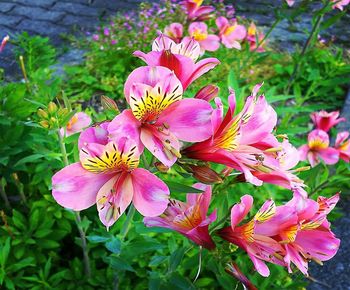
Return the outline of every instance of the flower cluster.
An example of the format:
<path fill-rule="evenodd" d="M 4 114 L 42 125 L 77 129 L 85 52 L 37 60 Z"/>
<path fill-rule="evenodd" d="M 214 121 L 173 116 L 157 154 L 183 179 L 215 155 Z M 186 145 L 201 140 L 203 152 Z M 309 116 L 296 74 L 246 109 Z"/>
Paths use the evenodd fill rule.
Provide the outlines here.
<path fill-rule="evenodd" d="M 347 131 L 339 132 L 336 137 L 334 147 L 330 147 L 330 138 L 329 133 L 330 129 L 337 125 L 339 123 L 345 121 L 345 118 L 339 118 L 339 112 L 337 111 L 331 112 L 322 111 L 318 112 L 311 113 L 311 118 L 316 128 L 308 134 L 308 143 L 299 148 L 300 156 L 301 160 L 308 160 L 311 166 L 313 167 L 320 163 L 322 159 L 325 164 L 333 165 L 339 161 L 339 158 L 344 160 L 346 162 L 350 162 L 350 145 L 349 132 Z"/>
<path fill-rule="evenodd" d="M 337 9 L 336 8 L 342 11 L 343 11 L 344 7 L 350 4 L 350 0 L 331 0 L 329 1 L 333 4 L 332 7 L 333 9 Z M 294 5 L 295 4 L 295 0 L 286 0 L 287 3 L 290 7 Z"/>
<path fill-rule="evenodd" d="M 339 199 L 338 194 L 330 198 L 319 197 L 317 201 L 311 200 L 304 189 L 303 181 L 297 177 L 299 157 L 297 149 L 291 145 L 285 135 L 275 137 L 274 130 L 277 124 L 277 114 L 260 91 L 262 84 L 256 85 L 246 99 L 242 111 L 236 112 L 236 98 L 233 89 L 228 90 L 228 111 L 224 112 L 223 102 L 218 95 L 218 88 L 212 84 L 204 86 L 192 97 L 185 98 L 184 94 L 192 83 L 221 62 L 215 58 L 206 58 L 199 60 L 202 54 L 201 44 L 193 38 L 174 39 L 162 34 L 153 40 L 151 52 L 137 51 L 133 53 L 147 64 L 137 68 L 128 76 L 124 86 L 124 95 L 129 107 L 110 120 L 85 129 L 80 135 L 78 143 L 79 151 L 79 162 L 66 166 L 52 177 L 52 195 L 59 204 L 72 210 L 82 210 L 96 204 L 100 220 L 108 228 L 114 224 L 131 203 L 144 218 L 145 225 L 149 227 L 157 226 L 173 229 L 199 245 L 209 250 L 215 249 L 214 234 L 246 251 L 258 272 L 264 276 L 270 275 L 265 261 L 284 266 L 291 270 L 291 264 L 296 265 L 302 273 L 307 274 L 308 260 L 324 261 L 335 255 L 340 243 L 331 231 L 327 216 Z M 238 182 L 248 182 L 260 187 L 265 182 L 278 185 L 293 191 L 294 199 L 279 207 L 271 200 L 266 201 L 260 210 L 246 223 L 239 225 L 251 210 L 253 199 L 250 195 L 242 196 L 241 202 L 231 207 L 231 225 L 215 231 L 208 228 L 217 220 L 217 210 L 209 210 L 213 196 L 211 184 L 196 184 L 192 187 L 202 193 L 188 193 L 186 202 L 174 199 L 166 183 L 153 173 L 157 168 L 164 172 L 175 164 L 185 169 L 203 182 L 210 183 L 234 178 Z M 75 115 L 63 132 L 73 133 L 88 125 L 90 120 L 82 115 Z M 139 168 L 140 158 L 146 149 L 159 161 L 152 172 L 144 162 L 145 168 Z M 204 17 L 209 8 L 199 9 L 200 1 L 187 1 L 198 7 L 192 13 L 193 17 Z M 318 130 L 327 130 L 340 120 L 332 119 L 331 124 L 317 119 Z M 249 284 L 245 277 L 234 266 L 230 266 L 228 272 Z M 210 168 L 209 163 L 225 165 L 225 169 L 220 175 Z M 221 19 L 220 24 L 224 27 L 228 23 Z"/>

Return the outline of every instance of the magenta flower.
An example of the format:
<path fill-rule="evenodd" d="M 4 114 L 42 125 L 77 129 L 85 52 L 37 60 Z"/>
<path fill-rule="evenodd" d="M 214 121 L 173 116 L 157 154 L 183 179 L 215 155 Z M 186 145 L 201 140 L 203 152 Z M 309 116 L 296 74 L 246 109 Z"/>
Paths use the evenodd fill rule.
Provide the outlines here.
<path fill-rule="evenodd" d="M 323 111 L 317 112 L 313 112 L 310 116 L 316 128 L 324 131 L 327 132 L 333 127 L 337 125 L 337 124 L 346 120 L 345 118 L 338 118 L 339 116 L 339 111 L 330 112 L 329 114 L 328 112 L 321 110 Z"/>
<path fill-rule="evenodd" d="M 177 43 L 179 43 L 181 40 L 183 36 L 183 25 L 179 23 L 172 23 L 164 28 L 164 34 L 173 40 Z"/>
<path fill-rule="evenodd" d="M 7 34 L 2 40 L 0 46 L 0 53 L 3 51 L 6 45 L 10 38 Z"/>
<path fill-rule="evenodd" d="M 259 186 L 263 183 L 250 172 L 255 171 L 265 171 L 269 169 L 264 166 L 264 151 L 253 145 L 260 142 L 269 136 L 276 125 L 277 121 L 277 114 L 267 102 L 263 95 L 256 97 L 261 84 L 254 87 L 252 95 L 247 98 L 246 103 L 242 111 L 236 115 L 234 114 L 236 103 L 234 92 L 228 96 L 229 109 L 223 118 L 223 106 L 219 98 L 215 99 L 218 108 L 214 111 L 212 119 L 212 124 L 214 135 L 205 141 L 194 144 L 184 150 L 183 153 L 190 158 L 223 164 L 227 166 L 243 172 L 247 181 Z"/>
<path fill-rule="evenodd" d="M 95 34 L 92 36 L 93 41 L 98 41 L 99 39 L 99 35 Z"/>
<path fill-rule="evenodd" d="M 67 137 L 71 135 L 82 131 L 82 130 L 90 125 L 92 121 L 90 117 L 86 113 L 82 112 L 81 112 L 74 114 L 72 118 L 69 121 L 65 128 L 61 128 L 59 133 L 63 136 L 67 136 Z"/>
<path fill-rule="evenodd" d="M 342 11 L 343 11 L 344 7 L 350 4 L 350 0 L 331 0 L 331 2 L 336 3 L 331 7 L 334 9 L 336 8 Z"/>
<path fill-rule="evenodd" d="M 335 149 L 338 150 L 339 154 L 339 158 L 343 159 L 346 162 L 350 162 L 350 145 L 349 132 L 345 131 L 343 132 L 339 132 L 337 135 L 335 143 Z"/>
<path fill-rule="evenodd" d="M 258 290 L 254 285 L 242 272 L 239 268 L 237 264 L 233 263 L 231 263 L 227 265 L 225 269 L 226 272 L 234 277 L 241 282 L 244 287 L 244 289 L 249 290 Z"/>
<path fill-rule="evenodd" d="M 250 49 L 250 51 L 263 52 L 265 51 L 264 45 L 265 47 L 265 42 L 266 41 L 262 42 L 265 37 L 264 34 L 258 32 L 255 24 L 252 22 L 249 27 L 248 30 L 246 39 L 249 45 Z M 258 44 L 259 46 L 259 47 L 257 46 Z M 258 43 L 257 41 L 258 39 Z"/>
<path fill-rule="evenodd" d="M 338 162 L 339 158 L 339 152 L 335 149 L 329 146 L 329 137 L 327 133 L 322 130 L 317 129 L 310 132 L 308 136 L 308 144 L 304 145 L 299 148 L 300 158 L 302 160 L 308 160 L 311 166 L 313 167 L 320 163 L 320 158 L 327 164 L 332 165 Z"/>
<path fill-rule="evenodd" d="M 142 152 L 142 147 L 136 142 L 138 135 L 127 123 L 119 131 L 118 138 L 110 138 L 107 122 L 100 126 L 89 128 L 82 133 L 79 139 L 80 161 L 63 168 L 52 177 L 52 193 L 55 200 L 64 207 L 75 210 L 82 210 L 88 208 L 96 203 L 100 219 L 104 225 L 108 228 L 122 215 L 131 202 L 140 213 L 145 216 L 157 216 L 164 212 L 168 203 L 169 190 L 163 181 L 145 169 L 137 168 L 139 161 L 139 157 Z"/>
<path fill-rule="evenodd" d="M 216 25 L 218 26 L 219 30 L 219 35 L 221 39 L 221 42 L 228 48 L 232 48 L 241 49 L 240 41 L 242 41 L 246 36 L 247 32 L 245 27 L 236 23 L 230 23 L 225 17 L 221 16 L 216 19 Z"/>
<path fill-rule="evenodd" d="M 286 0 L 287 3 L 289 7 L 293 6 L 295 2 L 295 0 Z"/>
<path fill-rule="evenodd" d="M 216 209 L 207 217 L 207 214 L 211 198 L 211 186 L 207 186 L 202 184 L 195 184 L 193 188 L 204 190 L 204 193 L 198 194 L 197 193 L 191 194 L 187 194 L 187 203 L 175 200 L 170 200 L 168 207 L 162 215 L 158 217 L 145 217 L 144 220 L 145 225 L 149 227 L 161 227 L 173 229 L 199 245 L 209 249 L 214 249 L 215 245 L 209 234 L 208 229 L 209 224 L 210 224 L 216 220 Z"/>
<path fill-rule="evenodd" d="M 208 138 L 212 135 L 211 122 L 212 109 L 209 103 L 203 100 L 197 99 L 182 99 L 183 88 L 180 82 L 174 73 L 167 68 L 159 66 L 152 67 L 146 66 L 134 70 L 129 76 L 125 84 L 124 91 L 126 99 L 132 110 L 126 110 L 111 122 L 109 129 L 112 133 L 118 129 L 124 122 L 132 126 L 138 130 L 141 141 L 146 148 L 166 166 L 172 166 L 180 155 L 179 151 L 180 147 L 179 140 L 187 142 L 199 142 Z"/>
<path fill-rule="evenodd" d="M 200 21 L 206 20 L 210 18 L 211 18 L 210 12 L 211 13 L 216 9 L 212 6 L 201 6 L 203 2 L 203 0 L 183 0 L 182 4 L 186 11 L 188 20 L 195 21 L 195 20 Z"/>
<path fill-rule="evenodd" d="M 269 220 L 256 226 L 256 232 L 261 235 L 273 237 L 276 241 L 284 247 L 283 258 L 287 265 L 289 272 L 292 272 L 290 263 L 294 263 L 303 274 L 308 275 L 308 261 L 313 260 L 319 263 L 330 259 L 335 255 L 339 247 L 340 242 L 331 231 L 329 222 L 327 220 L 327 215 L 335 206 L 339 199 L 338 194 L 330 198 L 319 197 L 317 202 L 302 196 L 295 192 L 293 199 L 283 206 L 277 207 L 275 215 Z"/>
<path fill-rule="evenodd" d="M 194 22 L 190 24 L 188 31 L 189 31 L 189 35 L 197 41 L 200 45 L 202 53 L 207 50 L 208 51 L 216 51 L 220 46 L 220 38 L 217 36 L 213 34 L 208 34 L 207 27 L 207 25 L 203 22 Z"/>
<path fill-rule="evenodd" d="M 104 34 L 105 36 L 109 36 L 110 35 L 110 31 L 109 28 L 105 27 L 104 30 Z"/>
<path fill-rule="evenodd" d="M 161 66 L 166 67 L 175 73 L 175 74 L 180 81 L 184 90 L 194 81 L 202 75 L 212 69 L 220 63 L 216 58 L 207 58 L 195 63 L 201 54 L 199 44 L 195 40 L 188 38 L 184 38 L 181 43 L 177 44 L 169 38 L 161 34 L 153 43 L 152 47 L 152 51 L 146 54 L 140 51 L 134 52 L 134 55 L 142 59 L 150 66 Z"/>
<path fill-rule="evenodd" d="M 253 204 L 253 197 L 249 195 L 245 195 L 241 198 L 241 202 L 233 206 L 231 210 L 231 226 L 221 229 L 218 233 L 222 238 L 236 245 L 247 252 L 254 265 L 256 270 L 263 276 L 266 277 L 270 274 L 269 270 L 264 261 L 272 262 L 272 263 L 285 266 L 285 262 L 280 257 L 277 253 L 283 253 L 283 247 L 275 240 L 265 235 L 258 234 L 256 231 L 256 226 L 260 223 L 264 223 L 273 217 L 276 212 L 276 206 L 272 200 L 267 200 L 254 217 L 248 222 L 239 226 L 239 225 L 247 215 L 251 209 Z"/>

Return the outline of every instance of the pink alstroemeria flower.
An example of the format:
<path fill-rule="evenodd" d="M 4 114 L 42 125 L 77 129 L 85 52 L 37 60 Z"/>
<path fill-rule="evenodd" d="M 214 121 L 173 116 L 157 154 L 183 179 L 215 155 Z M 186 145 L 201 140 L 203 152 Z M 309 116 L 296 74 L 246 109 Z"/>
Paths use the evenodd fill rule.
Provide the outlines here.
<path fill-rule="evenodd" d="M 336 4 L 332 6 L 333 9 L 337 8 L 338 9 L 342 11 L 343 11 L 344 7 L 350 4 L 350 0 L 331 0 L 331 2 L 336 3 Z"/>
<path fill-rule="evenodd" d="M 181 42 L 183 35 L 183 25 L 179 23 L 172 23 L 164 28 L 164 34 L 170 38 L 177 43 Z"/>
<path fill-rule="evenodd" d="M 215 58 L 206 58 L 195 63 L 201 54 L 200 46 L 197 41 L 187 37 L 185 38 L 178 44 L 166 36 L 161 35 L 152 43 L 152 51 L 146 54 L 140 51 L 134 52 L 134 55 L 142 59 L 150 66 L 162 66 L 167 68 L 174 72 L 177 77 L 181 82 L 184 91 L 193 81 L 194 81 L 202 75 L 212 69 L 221 62 Z"/>
<path fill-rule="evenodd" d="M 92 121 L 90 117 L 86 113 L 82 112 L 77 112 L 79 113 L 74 114 L 72 118 L 69 121 L 66 127 L 67 128 L 61 128 L 59 133 L 63 136 L 69 136 L 82 131 L 82 130 L 90 125 Z"/>
<path fill-rule="evenodd" d="M 275 203 L 271 200 L 266 201 L 264 204 L 254 217 L 248 222 L 242 225 L 238 226 L 248 214 L 252 207 L 253 203 L 253 197 L 249 195 L 245 195 L 241 198 L 241 202 L 233 206 L 231 210 L 231 226 L 219 230 L 218 234 L 224 239 L 236 245 L 247 252 L 254 265 L 256 270 L 263 276 L 265 277 L 269 276 L 270 272 L 264 261 L 267 261 L 276 264 L 286 266 L 285 262 L 278 256 L 283 253 L 283 247 L 276 241 L 270 237 L 256 233 L 256 228 L 258 224 L 266 222 L 274 216 L 276 212 L 276 208 Z"/>
<path fill-rule="evenodd" d="M 295 2 L 295 0 L 286 0 L 287 3 L 289 7 L 293 6 Z"/>
<path fill-rule="evenodd" d="M 278 142 L 278 140 L 271 134 L 260 142 L 253 145 L 255 147 L 263 150 L 264 154 L 264 165 L 266 166 L 266 170 L 262 171 L 252 171 L 253 175 L 264 182 L 273 184 L 281 186 L 285 188 L 291 189 L 296 188 L 300 188 L 304 186 L 303 181 L 297 177 L 294 173 L 298 171 L 298 169 L 294 169 L 300 161 L 299 150 L 289 143 L 288 139 L 284 139 L 282 142 Z M 306 192 L 301 189 L 305 196 L 307 196 Z"/>
<path fill-rule="evenodd" d="M 0 45 L 0 53 L 2 52 L 10 38 L 7 34 L 2 40 L 1 44 Z"/>
<path fill-rule="evenodd" d="M 203 53 L 207 50 L 208 51 L 216 51 L 220 46 L 220 38 L 216 35 L 212 34 L 208 34 L 207 28 L 208 29 L 207 25 L 203 22 L 194 22 L 190 24 L 188 31 L 189 31 L 189 35 L 197 41 L 200 45 L 202 53 Z"/>
<path fill-rule="evenodd" d="M 339 132 L 337 135 L 335 143 L 335 149 L 338 150 L 339 154 L 339 158 L 343 159 L 346 162 L 350 162 L 350 142 L 349 135 L 350 133 L 346 131 L 342 132 Z"/>
<path fill-rule="evenodd" d="M 78 211 L 88 208 L 96 203 L 100 219 L 108 229 L 122 215 L 131 202 L 140 213 L 145 216 L 157 216 L 163 213 L 168 203 L 169 190 L 165 183 L 148 171 L 142 168 L 137 168 L 142 148 L 133 140 L 138 140 L 138 134 L 128 124 L 124 124 L 123 130 L 119 130 L 118 138 L 111 139 L 107 128 L 109 123 L 105 123 L 100 126 L 89 128 L 82 133 L 79 139 L 80 161 L 65 167 L 52 177 L 52 193 L 55 200 L 64 207 Z"/>
<path fill-rule="evenodd" d="M 195 21 L 195 20 L 199 21 L 203 21 L 208 19 L 212 17 L 211 16 L 210 13 L 214 11 L 216 9 L 212 6 L 201 6 L 203 2 L 203 0 L 185 0 L 181 3 L 186 10 L 188 20 Z"/>
<path fill-rule="evenodd" d="M 330 229 L 330 225 L 327 219 L 327 215 L 335 206 L 339 199 L 338 194 L 330 198 L 319 197 L 317 202 L 302 196 L 295 191 L 293 199 L 285 205 L 276 208 L 276 214 L 269 220 L 256 226 L 256 232 L 261 235 L 272 237 L 280 244 L 283 245 L 284 250 L 282 256 L 287 265 L 289 272 L 292 272 L 291 267 L 292 262 L 304 275 L 308 275 L 308 261 L 313 260 L 319 263 L 328 260 L 334 256 L 338 250 L 340 241 L 333 234 Z"/>
<path fill-rule="evenodd" d="M 211 223 L 215 221 L 217 217 L 215 209 L 207 218 L 207 215 L 212 194 L 211 190 L 211 186 L 200 184 L 196 184 L 192 187 L 205 191 L 201 194 L 195 193 L 191 193 L 187 194 L 187 199 L 186 203 L 176 200 L 171 199 L 168 207 L 162 215 L 158 217 L 145 217 L 144 222 L 147 227 L 162 227 L 171 229 L 176 231 L 183 235 L 197 244 L 211 250 L 215 248 L 215 244 L 209 234 L 208 227 Z"/>
<path fill-rule="evenodd" d="M 219 30 L 219 37 L 221 38 L 221 42 L 228 48 L 232 48 L 241 49 L 241 47 L 240 42 L 245 38 L 247 33 L 246 29 L 243 25 L 239 25 L 235 22 L 236 23 L 230 23 L 225 17 L 221 16 L 216 19 L 216 25 L 218 26 Z"/>
<path fill-rule="evenodd" d="M 181 83 L 172 71 L 167 68 L 159 66 L 152 67 L 146 66 L 135 69 L 129 76 L 125 84 L 124 91 L 125 97 L 132 110 L 126 110 L 115 118 L 110 124 L 109 129 L 112 133 L 120 127 L 120 124 L 126 123 L 137 128 L 141 141 L 146 148 L 165 165 L 170 167 L 176 162 L 177 158 L 181 156 L 179 152 L 180 146 L 179 140 L 187 142 L 199 142 L 208 138 L 212 135 L 211 124 L 211 117 L 213 110 L 209 103 L 200 99 L 182 99 L 183 89 Z"/>
<path fill-rule="evenodd" d="M 243 284 L 245 290 L 258 290 L 252 283 L 242 272 L 239 268 L 237 264 L 233 263 L 230 263 L 229 265 L 228 263 L 225 269 L 226 272 L 234 277 L 238 280 Z"/>
<path fill-rule="evenodd" d="M 299 148 L 300 158 L 302 160 L 308 160 L 311 166 L 313 167 L 320 163 L 320 158 L 327 164 L 332 165 L 338 162 L 339 158 L 339 152 L 335 148 L 329 147 L 329 137 L 327 133 L 322 130 L 317 129 L 310 132 L 308 136 L 308 144 L 303 145 Z"/>
<path fill-rule="evenodd" d="M 247 36 L 246 38 L 249 44 L 250 50 L 250 51 L 263 52 L 265 51 L 264 45 L 265 47 L 265 40 L 262 44 L 262 42 L 264 38 L 265 37 L 263 33 L 259 33 L 257 30 L 256 25 L 252 22 L 249 27 L 248 29 Z M 259 47 L 256 46 L 259 44 Z M 257 40 L 258 38 L 258 42 L 257 44 Z"/>
<path fill-rule="evenodd" d="M 229 108 L 224 118 L 223 115 L 223 106 L 219 98 L 214 99 L 218 108 L 214 111 L 212 119 L 212 124 L 214 135 L 205 141 L 194 144 L 183 150 L 183 154 L 190 158 L 211 162 L 219 163 L 235 169 L 244 173 L 246 180 L 256 185 L 261 185 L 263 182 L 254 176 L 250 171 L 265 171 L 269 168 L 264 167 L 264 151 L 258 148 L 254 147 L 254 144 L 259 143 L 270 135 L 277 122 L 277 114 L 267 102 L 263 95 L 257 96 L 258 91 L 261 85 L 254 86 L 252 95 L 247 98 L 246 103 L 242 111 L 234 116 L 236 103 L 234 91 L 228 97 Z"/>
<path fill-rule="evenodd" d="M 323 111 L 317 112 L 313 112 L 310 116 L 316 128 L 324 131 L 327 132 L 333 127 L 337 125 L 337 124 L 346 120 L 345 118 L 338 118 L 339 116 L 339 111 L 330 112 L 329 114 L 328 112 L 321 110 Z"/>

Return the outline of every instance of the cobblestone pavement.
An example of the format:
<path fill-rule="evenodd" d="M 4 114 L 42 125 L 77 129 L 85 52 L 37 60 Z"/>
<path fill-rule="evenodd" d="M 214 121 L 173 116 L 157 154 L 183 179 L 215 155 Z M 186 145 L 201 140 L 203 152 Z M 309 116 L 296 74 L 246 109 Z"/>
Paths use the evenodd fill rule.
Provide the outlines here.
<path fill-rule="evenodd" d="M 27 30 L 29 34 L 36 35 L 47 36 L 54 45 L 62 46 L 66 43 L 62 35 L 78 32 L 82 32 L 92 30 L 97 26 L 100 20 L 119 11 L 132 9 L 136 9 L 141 0 L 0 0 L 0 38 L 4 37 L 7 33 L 11 36 Z M 14 73 L 17 69 L 17 65 L 12 56 L 11 49 L 11 45 L 8 45 L 4 51 L 0 55 L 0 67 L 4 68 L 7 75 Z"/>

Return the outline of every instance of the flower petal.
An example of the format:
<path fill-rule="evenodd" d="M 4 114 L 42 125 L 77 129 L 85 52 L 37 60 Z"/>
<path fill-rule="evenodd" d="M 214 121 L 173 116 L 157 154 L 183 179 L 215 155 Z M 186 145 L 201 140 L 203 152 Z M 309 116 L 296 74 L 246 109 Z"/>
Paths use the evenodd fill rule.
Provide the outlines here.
<path fill-rule="evenodd" d="M 250 210 L 253 204 L 253 197 L 249 195 L 245 195 L 241 197 L 241 202 L 233 206 L 231 210 L 231 225 L 233 231 L 237 225 L 244 219 Z"/>
<path fill-rule="evenodd" d="M 87 171 L 78 163 L 74 163 L 64 168 L 55 174 L 52 178 L 52 193 L 55 200 L 64 207 L 78 211 L 88 208 L 96 203 L 96 196 L 101 187 L 111 178 L 112 174 L 95 174 Z"/>
<path fill-rule="evenodd" d="M 163 213 L 167 207 L 170 193 L 168 188 L 164 182 L 154 175 L 148 171 L 141 168 L 136 169 L 131 172 L 133 188 L 134 190 L 133 203 L 136 209 L 143 215 L 152 217 L 157 216 Z"/>

